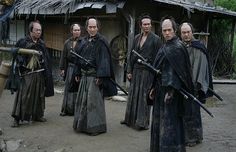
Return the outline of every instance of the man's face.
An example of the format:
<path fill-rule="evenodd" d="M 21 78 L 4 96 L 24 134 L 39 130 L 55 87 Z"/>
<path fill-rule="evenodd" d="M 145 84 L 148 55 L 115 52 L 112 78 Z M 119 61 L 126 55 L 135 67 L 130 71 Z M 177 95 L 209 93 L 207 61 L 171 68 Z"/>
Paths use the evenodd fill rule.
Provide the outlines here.
<path fill-rule="evenodd" d="M 175 36 L 175 32 L 172 25 L 171 21 L 168 19 L 167 19 L 163 21 L 162 26 L 162 34 L 164 38 L 166 41 L 170 40 Z"/>
<path fill-rule="evenodd" d="M 31 32 L 30 33 L 31 37 L 34 39 L 39 39 L 41 37 L 42 29 L 40 24 L 38 23 L 33 23 L 33 28 Z"/>
<path fill-rule="evenodd" d="M 95 36 L 96 35 L 98 31 L 97 22 L 95 19 L 89 19 L 88 21 L 87 32 L 88 32 L 90 36 Z"/>
<path fill-rule="evenodd" d="M 80 37 L 81 31 L 80 26 L 77 24 L 76 23 L 73 27 L 72 32 L 73 38 L 77 38 Z"/>
<path fill-rule="evenodd" d="M 183 23 L 183 24 L 180 30 L 181 30 L 181 37 L 184 42 L 190 42 L 192 40 L 193 36 L 193 34 L 191 28 L 187 23 Z"/>
<path fill-rule="evenodd" d="M 152 28 L 151 21 L 149 18 L 145 18 L 141 20 L 141 27 L 142 31 L 147 33 L 151 31 L 151 26 Z"/>

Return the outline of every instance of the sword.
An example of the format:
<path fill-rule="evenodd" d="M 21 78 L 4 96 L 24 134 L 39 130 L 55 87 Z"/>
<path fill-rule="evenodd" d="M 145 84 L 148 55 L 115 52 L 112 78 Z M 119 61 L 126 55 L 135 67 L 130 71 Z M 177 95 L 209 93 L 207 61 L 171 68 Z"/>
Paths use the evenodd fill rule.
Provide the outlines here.
<path fill-rule="evenodd" d="M 84 61 L 89 65 L 94 68 L 95 68 L 97 67 L 92 64 L 93 63 L 88 62 L 90 61 L 86 59 L 78 54 L 71 50 L 70 53 L 71 53 L 80 59 Z M 118 84 L 112 79 L 110 77 L 110 81 L 115 85 L 123 92 L 127 95 L 129 94 Z"/>
<path fill-rule="evenodd" d="M 187 99 L 193 99 L 190 101 L 193 101 L 197 104 L 204 110 L 212 117 L 214 117 L 212 113 L 200 102 L 197 98 L 182 88 L 179 90 L 178 91 Z M 146 62 L 138 60 L 138 62 L 146 66 L 158 74 L 161 74 L 160 70 L 158 70 L 154 67 Z"/>
<path fill-rule="evenodd" d="M 33 71 L 20 75 L 21 76 L 23 76 L 35 73 L 39 73 L 40 72 L 45 71 L 45 69 L 41 69 Z"/>
<path fill-rule="evenodd" d="M 134 50 L 130 51 L 132 52 L 138 56 L 142 61 L 147 62 L 147 58 L 146 60 L 144 57 Z"/>
<path fill-rule="evenodd" d="M 222 99 L 215 91 L 210 88 L 208 88 L 209 91 L 221 101 L 223 101 L 223 97 Z"/>
<path fill-rule="evenodd" d="M 214 116 L 201 102 L 194 96 L 182 88 L 178 91 L 186 98 L 184 99 L 188 99 L 195 102 L 197 104 L 206 112 L 212 117 L 214 117 Z"/>
<path fill-rule="evenodd" d="M 155 68 L 150 64 L 140 59 L 138 59 L 137 62 L 143 64 L 144 65 L 155 72 L 157 73 L 155 74 L 161 74 L 161 71 L 156 69 L 157 68 Z"/>

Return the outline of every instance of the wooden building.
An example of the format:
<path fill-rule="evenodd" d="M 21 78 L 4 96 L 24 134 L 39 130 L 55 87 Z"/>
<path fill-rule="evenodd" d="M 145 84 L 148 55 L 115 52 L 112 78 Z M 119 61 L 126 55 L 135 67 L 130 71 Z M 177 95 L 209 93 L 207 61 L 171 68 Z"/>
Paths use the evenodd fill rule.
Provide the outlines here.
<path fill-rule="evenodd" d="M 54 52 L 54 56 L 59 57 L 65 40 L 69 37 L 69 28 L 71 24 L 76 22 L 81 24 L 83 26 L 85 21 L 88 16 L 96 16 L 101 22 L 102 26 L 100 32 L 107 37 L 112 49 L 112 57 L 113 57 L 116 76 L 118 83 L 122 84 L 125 79 L 124 76 L 124 63 L 127 52 L 131 48 L 135 33 L 136 34 L 140 31 L 137 22 L 139 16 L 143 13 L 149 13 L 153 19 L 153 31 L 158 34 L 160 34 L 159 27 L 159 22 L 162 17 L 166 15 L 170 15 L 174 17 L 179 24 L 184 21 L 188 21 L 192 23 L 195 28 L 197 33 L 201 33 L 200 36 L 204 35 L 203 38 L 207 45 L 207 37 L 210 33 L 212 20 L 216 19 L 227 18 L 232 20 L 232 28 L 234 28 L 236 16 L 236 13 L 219 7 L 214 7 L 214 0 L 52 0 L 19 0 L 19 2 L 16 6 L 15 11 L 15 17 L 11 20 L 10 35 L 10 39 L 9 43 L 13 44 L 27 33 L 27 26 L 30 21 L 39 19 L 43 27 L 43 37 L 48 48 L 49 48 Z"/>

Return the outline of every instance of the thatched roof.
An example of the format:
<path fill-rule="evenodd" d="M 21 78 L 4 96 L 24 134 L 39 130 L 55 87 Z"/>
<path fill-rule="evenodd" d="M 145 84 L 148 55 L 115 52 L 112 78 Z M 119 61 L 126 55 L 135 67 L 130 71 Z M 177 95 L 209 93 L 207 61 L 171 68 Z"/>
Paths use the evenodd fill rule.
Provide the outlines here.
<path fill-rule="evenodd" d="M 105 9 L 107 14 L 108 13 L 116 13 L 118 8 L 123 8 L 124 5 L 127 0 L 17 0 L 20 2 L 16 5 L 15 12 L 17 14 L 60 14 L 73 13 L 81 9 L 87 8 L 96 9 Z M 188 10 L 193 13 L 196 10 L 203 12 L 213 13 L 213 14 L 231 17 L 231 16 L 236 17 L 236 12 L 231 11 L 220 7 L 211 6 L 205 3 L 187 1 L 185 0 L 154 0 L 152 1 L 157 2 L 161 4 L 179 6 L 184 8 Z M 146 0 L 148 4 L 149 2 L 150 4 L 150 0 Z"/>
<path fill-rule="evenodd" d="M 117 9 L 118 8 L 122 8 L 124 5 L 125 1 L 115 0 L 67 0 L 19 0 L 19 3 L 16 5 L 15 10 L 16 14 L 63 14 L 76 12 L 77 10 L 85 8 L 99 9 L 106 8 L 106 13 L 115 13 Z"/>
<path fill-rule="evenodd" d="M 0 21 L 4 21 L 10 16 L 14 9 L 14 4 L 12 5 L 2 5 L 2 3 L 0 3 Z"/>
<path fill-rule="evenodd" d="M 224 15 L 228 16 L 232 16 L 236 17 L 236 12 L 228 10 L 224 8 L 217 6 L 211 6 L 206 3 L 197 2 L 193 2 L 182 0 L 153 0 L 160 3 L 163 3 L 171 5 L 179 6 L 184 8 L 188 10 L 193 13 L 194 13 L 195 10 L 199 10 L 198 11 L 211 13 L 226 16 Z"/>

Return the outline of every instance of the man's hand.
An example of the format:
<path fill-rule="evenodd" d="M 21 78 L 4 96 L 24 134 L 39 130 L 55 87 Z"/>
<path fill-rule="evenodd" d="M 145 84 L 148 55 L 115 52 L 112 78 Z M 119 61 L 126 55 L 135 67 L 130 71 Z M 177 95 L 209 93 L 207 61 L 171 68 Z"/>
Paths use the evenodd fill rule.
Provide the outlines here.
<path fill-rule="evenodd" d="M 77 77 L 76 75 L 75 80 L 77 83 L 80 81 L 80 77 L 78 76 Z"/>
<path fill-rule="evenodd" d="M 95 81 L 96 85 L 98 85 L 98 86 L 102 84 L 102 80 L 100 78 L 96 78 Z"/>
<path fill-rule="evenodd" d="M 132 75 L 133 74 L 129 73 L 127 75 L 128 80 L 130 81 L 132 79 Z"/>
<path fill-rule="evenodd" d="M 60 76 L 64 77 L 65 76 L 65 72 L 66 71 L 62 70 L 61 69 Z"/>
<path fill-rule="evenodd" d="M 164 102 L 167 104 L 171 103 L 172 99 L 173 99 L 174 91 L 175 90 L 171 90 L 167 91 L 167 93 L 165 95 Z"/>
<path fill-rule="evenodd" d="M 149 99 L 154 100 L 155 94 L 155 90 L 153 89 L 151 89 L 149 93 Z"/>

